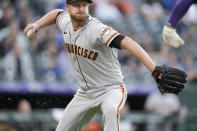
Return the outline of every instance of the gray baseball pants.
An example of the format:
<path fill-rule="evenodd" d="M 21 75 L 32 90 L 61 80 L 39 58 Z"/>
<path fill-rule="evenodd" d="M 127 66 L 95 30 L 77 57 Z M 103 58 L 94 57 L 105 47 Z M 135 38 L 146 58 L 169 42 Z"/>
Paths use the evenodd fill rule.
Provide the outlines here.
<path fill-rule="evenodd" d="M 103 113 L 104 131 L 120 131 L 119 126 L 119 119 L 120 117 L 119 112 L 124 105 L 127 97 L 127 91 L 125 86 L 123 85 L 115 85 L 111 86 L 87 91 L 78 90 L 74 97 L 65 109 L 62 117 L 57 127 L 56 131 L 80 131 L 80 129 L 92 119 L 94 115 L 100 111 Z"/>

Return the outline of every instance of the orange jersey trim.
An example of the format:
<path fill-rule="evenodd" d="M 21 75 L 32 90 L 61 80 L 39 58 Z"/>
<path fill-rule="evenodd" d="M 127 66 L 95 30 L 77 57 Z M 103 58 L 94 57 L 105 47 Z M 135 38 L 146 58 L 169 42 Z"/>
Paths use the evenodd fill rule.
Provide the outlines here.
<path fill-rule="evenodd" d="M 119 33 L 117 32 L 115 33 L 107 40 L 106 45 L 107 47 L 108 45 L 112 38 L 113 38 Z"/>
<path fill-rule="evenodd" d="M 121 106 L 124 99 L 124 88 L 122 88 L 122 97 L 119 105 L 117 109 L 117 123 L 118 131 L 119 131 L 119 114 L 120 106 Z M 121 84 L 121 86 L 122 86 L 122 85 Z"/>
<path fill-rule="evenodd" d="M 58 25 L 59 19 L 62 15 L 67 14 L 67 12 L 64 12 L 62 13 L 58 16 L 56 20 L 56 24 Z"/>

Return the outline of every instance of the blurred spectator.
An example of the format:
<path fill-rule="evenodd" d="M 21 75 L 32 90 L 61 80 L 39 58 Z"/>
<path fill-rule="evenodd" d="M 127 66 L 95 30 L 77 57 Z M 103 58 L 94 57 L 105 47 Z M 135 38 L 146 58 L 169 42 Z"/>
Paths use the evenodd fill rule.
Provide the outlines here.
<path fill-rule="evenodd" d="M 141 6 L 141 12 L 144 17 L 149 20 L 157 20 L 161 19 L 161 16 L 162 18 L 164 11 L 163 13 L 163 9 L 160 3 L 154 0 L 146 0 L 145 3 L 144 2 Z"/>
<path fill-rule="evenodd" d="M 34 79 L 34 73 L 32 65 L 32 60 L 27 48 L 22 46 L 26 44 L 24 36 L 22 34 L 18 34 L 17 39 L 13 46 L 11 51 L 7 54 L 5 58 L 6 60 L 4 61 L 7 66 L 6 65 L 5 75 L 7 79 L 5 80 L 12 81 L 33 81 Z"/>
<path fill-rule="evenodd" d="M 18 111 L 21 113 L 31 113 L 32 110 L 30 102 L 24 99 L 23 99 L 19 101 L 17 107 Z"/>
<path fill-rule="evenodd" d="M 180 102 L 178 96 L 177 96 L 173 94 L 169 94 L 167 93 L 163 95 L 159 92 L 155 93 L 153 93 L 148 96 L 145 103 L 145 109 L 148 111 L 164 117 L 168 117 L 173 116 L 178 114 L 181 108 Z M 175 129 L 172 129 L 172 123 L 168 123 L 168 122 L 166 123 L 149 123 L 147 129 L 147 131 L 172 131 Z"/>
<path fill-rule="evenodd" d="M 9 26 L 9 25 L 12 21 L 14 18 L 14 10 L 13 6 L 9 1 L 5 0 L 3 0 L 2 2 L 1 0 L 1 5 L 0 6 L 1 10 L 1 14 L 0 17 L 1 15 L 0 20 L 0 29 L 2 29 Z"/>
<path fill-rule="evenodd" d="M 39 131 L 39 123 L 36 122 L 31 120 L 27 120 L 25 121 L 19 121 L 15 122 L 13 127 L 12 131 Z M 31 112 L 32 110 L 30 102 L 24 99 L 23 99 L 19 101 L 17 107 L 18 112 L 19 112 L 20 117 L 28 118 L 32 115 Z"/>
<path fill-rule="evenodd" d="M 46 75 L 44 76 L 47 81 L 56 81 L 61 80 L 61 79 L 63 75 L 60 69 L 60 67 L 58 67 L 57 62 L 58 50 L 57 45 L 54 44 L 54 43 L 50 43 L 47 45 L 47 49 L 44 53 L 43 51 L 43 64 L 44 68 L 43 69 L 43 73 Z"/>
<path fill-rule="evenodd" d="M 111 24 L 117 21 L 119 21 L 123 19 L 123 17 L 121 13 L 117 7 L 111 3 L 110 2 L 109 0 L 96 0 L 94 1 L 96 5 L 95 14 L 95 16 L 102 21 L 104 21 L 106 23 L 111 23 Z"/>
<path fill-rule="evenodd" d="M 117 7 L 126 19 L 128 17 L 132 14 L 133 10 L 133 7 L 134 9 L 132 2 L 128 0 L 111 0 L 112 3 L 117 6 Z"/>
<path fill-rule="evenodd" d="M 162 6 L 159 2 L 160 1 L 154 0 L 145 0 L 145 2 L 140 5 L 140 13 L 144 26 L 144 31 L 140 34 L 146 34 L 142 37 L 147 36 L 146 33 L 151 36 L 154 40 L 153 39 L 152 43 L 155 49 L 158 49 L 159 44 L 161 44 L 161 36 L 157 34 L 159 34 L 161 32 L 163 23 L 165 19 L 164 10 Z"/>
<path fill-rule="evenodd" d="M 1 4 L 0 8 L 1 12 L 0 23 L 0 69 L 1 79 L 5 78 L 6 65 L 4 61 L 6 60 L 5 56 L 9 53 L 12 48 L 13 44 L 16 39 L 16 37 L 17 29 L 16 31 L 17 26 L 14 22 L 14 11 L 13 6 L 8 2 L 10 1 L 2 1 Z"/>
<path fill-rule="evenodd" d="M 30 55 L 28 51 L 23 49 L 17 42 L 15 45 L 14 43 L 12 50 L 7 55 L 5 58 L 7 59 L 4 61 L 7 66 L 6 65 L 5 75 L 7 79 L 5 80 L 12 81 L 33 81 L 34 79 L 34 73 L 32 65 L 32 60 Z"/>

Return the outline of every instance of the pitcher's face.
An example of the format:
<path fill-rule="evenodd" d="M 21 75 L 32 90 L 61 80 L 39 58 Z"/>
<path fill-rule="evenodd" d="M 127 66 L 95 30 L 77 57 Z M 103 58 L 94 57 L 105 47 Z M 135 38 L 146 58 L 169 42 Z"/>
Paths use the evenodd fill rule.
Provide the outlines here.
<path fill-rule="evenodd" d="M 74 2 L 70 4 L 67 4 L 66 7 L 70 15 L 71 19 L 76 21 L 79 22 L 85 21 L 88 17 L 89 15 L 89 5 L 87 1 L 85 0 L 80 0 L 75 2 Z"/>

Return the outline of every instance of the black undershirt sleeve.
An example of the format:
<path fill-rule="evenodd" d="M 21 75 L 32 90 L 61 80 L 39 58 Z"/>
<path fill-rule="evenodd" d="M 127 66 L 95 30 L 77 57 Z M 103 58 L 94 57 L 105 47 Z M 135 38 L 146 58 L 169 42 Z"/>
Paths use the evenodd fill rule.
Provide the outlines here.
<path fill-rule="evenodd" d="M 57 13 L 56 20 L 58 16 L 64 12 L 65 11 L 60 11 Z"/>
<path fill-rule="evenodd" d="M 124 35 L 120 34 L 114 38 L 110 44 L 109 47 L 113 47 L 119 49 L 121 49 L 121 41 L 126 37 Z"/>

